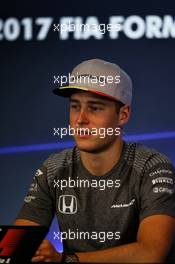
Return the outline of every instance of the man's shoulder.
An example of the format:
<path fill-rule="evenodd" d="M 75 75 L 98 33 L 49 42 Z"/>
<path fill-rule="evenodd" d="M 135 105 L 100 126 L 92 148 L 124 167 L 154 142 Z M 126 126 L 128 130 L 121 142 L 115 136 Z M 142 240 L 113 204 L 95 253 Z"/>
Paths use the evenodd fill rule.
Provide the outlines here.
<path fill-rule="evenodd" d="M 47 168 L 50 167 L 65 167 L 70 165 L 71 163 L 76 161 L 79 160 L 79 152 L 77 148 L 75 147 L 73 148 L 65 149 L 57 153 L 54 153 L 50 155 L 44 163 L 44 164 Z"/>
<path fill-rule="evenodd" d="M 63 150 L 57 153 L 54 153 L 49 156 L 44 162 L 43 165 L 45 169 L 46 173 L 47 180 L 49 183 L 52 182 L 53 178 L 54 178 L 61 174 L 66 172 L 67 169 L 72 166 L 73 163 L 78 162 L 79 158 L 79 152 L 77 148 L 75 146 L 74 148 L 66 149 Z"/>
<path fill-rule="evenodd" d="M 137 144 L 136 151 L 137 155 L 141 158 L 141 157 L 145 158 L 144 157 L 148 158 L 148 162 L 150 160 L 153 162 L 167 163 L 171 163 L 170 159 L 163 153 L 162 153 L 159 151 L 155 149 L 142 144 Z"/>
<path fill-rule="evenodd" d="M 127 147 L 127 160 L 128 162 L 131 161 L 133 166 L 140 170 L 144 168 L 147 169 L 149 169 L 157 165 L 165 164 L 172 165 L 171 161 L 170 160 L 166 155 L 155 149 L 140 143 L 128 142 L 130 143 L 126 143 Z"/>

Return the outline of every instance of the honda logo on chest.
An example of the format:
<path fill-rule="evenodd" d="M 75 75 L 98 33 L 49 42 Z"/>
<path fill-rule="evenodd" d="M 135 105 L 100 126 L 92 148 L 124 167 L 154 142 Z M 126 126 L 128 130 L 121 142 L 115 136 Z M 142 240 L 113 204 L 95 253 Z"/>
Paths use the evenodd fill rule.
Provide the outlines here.
<path fill-rule="evenodd" d="M 62 195 L 59 197 L 58 206 L 58 210 L 63 214 L 75 214 L 77 211 L 77 200 L 75 196 L 73 195 Z"/>

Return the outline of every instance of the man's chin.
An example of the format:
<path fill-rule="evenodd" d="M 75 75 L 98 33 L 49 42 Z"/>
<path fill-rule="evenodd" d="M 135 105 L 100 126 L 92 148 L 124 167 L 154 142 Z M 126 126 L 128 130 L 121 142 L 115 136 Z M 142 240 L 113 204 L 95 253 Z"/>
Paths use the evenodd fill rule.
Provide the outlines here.
<path fill-rule="evenodd" d="M 92 153 L 99 153 L 103 151 L 107 148 L 107 145 L 105 144 L 83 144 L 76 142 L 78 144 L 76 144 L 78 149 L 83 152 Z"/>
<path fill-rule="evenodd" d="M 91 153 L 95 153 L 99 147 L 98 147 L 96 143 L 88 142 L 79 142 L 79 140 L 76 140 L 76 145 L 79 150 L 85 152 Z"/>
<path fill-rule="evenodd" d="M 90 153 L 97 153 L 97 149 L 95 148 L 91 148 L 79 146 L 77 144 L 78 149 L 83 152 Z"/>

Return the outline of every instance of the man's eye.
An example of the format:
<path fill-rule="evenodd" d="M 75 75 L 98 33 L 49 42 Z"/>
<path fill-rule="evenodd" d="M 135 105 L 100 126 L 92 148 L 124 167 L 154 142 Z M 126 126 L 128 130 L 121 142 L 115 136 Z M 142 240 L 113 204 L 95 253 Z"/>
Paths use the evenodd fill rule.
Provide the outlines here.
<path fill-rule="evenodd" d="M 80 107 L 77 105 L 70 105 L 70 108 L 76 110 Z"/>
<path fill-rule="evenodd" d="M 95 112 L 103 110 L 101 109 L 103 108 L 93 106 L 90 106 L 90 110 Z"/>

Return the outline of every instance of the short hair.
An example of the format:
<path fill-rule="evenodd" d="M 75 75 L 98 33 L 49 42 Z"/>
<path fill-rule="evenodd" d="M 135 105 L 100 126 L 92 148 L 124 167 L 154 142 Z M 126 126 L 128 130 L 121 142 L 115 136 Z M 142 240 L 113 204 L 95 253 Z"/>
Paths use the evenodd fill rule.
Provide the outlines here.
<path fill-rule="evenodd" d="M 118 114 L 120 110 L 125 104 L 120 101 L 116 101 L 115 106 L 116 104 L 116 108 L 117 114 Z"/>

